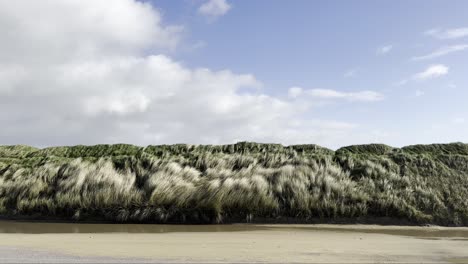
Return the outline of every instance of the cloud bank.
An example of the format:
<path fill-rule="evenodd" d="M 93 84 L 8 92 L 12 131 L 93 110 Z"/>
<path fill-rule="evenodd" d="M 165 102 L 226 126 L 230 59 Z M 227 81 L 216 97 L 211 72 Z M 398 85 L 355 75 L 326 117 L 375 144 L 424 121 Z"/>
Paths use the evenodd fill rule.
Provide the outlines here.
<path fill-rule="evenodd" d="M 333 147 L 346 143 L 346 138 L 357 125 L 344 122 L 301 117 L 310 106 L 297 103 L 293 97 L 283 98 L 262 93 L 262 84 L 251 74 L 238 74 L 228 70 L 214 70 L 203 68 L 189 68 L 163 54 L 169 50 L 176 50 L 184 27 L 165 24 L 159 11 L 149 4 L 132 0 L 114 0 L 110 6 L 107 0 L 33 1 L 0 1 L 0 30 L 3 35 L 0 44 L 0 121 L 3 127 L 0 131 L 0 144 L 28 144 L 38 146 L 107 143 L 158 144 L 183 143 L 206 144 L 230 143 L 243 140 L 289 144 L 298 143 L 318 143 Z M 359 101 L 374 101 L 380 96 L 371 92 L 353 93 L 343 93 L 326 90 L 304 91 L 309 97 L 318 99 L 329 98 Z M 229 9 L 222 4 L 220 14 Z M 212 5 L 219 4 L 225 1 L 211 1 Z M 206 7 L 203 12 L 213 9 Z"/>

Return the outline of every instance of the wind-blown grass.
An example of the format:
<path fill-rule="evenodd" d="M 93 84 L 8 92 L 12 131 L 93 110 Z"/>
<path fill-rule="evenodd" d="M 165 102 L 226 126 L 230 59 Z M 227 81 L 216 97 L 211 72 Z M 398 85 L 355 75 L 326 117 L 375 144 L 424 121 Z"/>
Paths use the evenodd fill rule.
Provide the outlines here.
<path fill-rule="evenodd" d="M 242 143 L 220 146 L 178 145 L 149 146 L 144 148 L 130 145 L 111 145 L 60 147 L 40 149 L 24 146 L 0 146 L 0 215 L 7 217 L 30 217 L 71 220 L 97 220 L 165 223 L 170 222 L 187 223 L 266 222 L 308 222 L 327 221 L 370 222 L 385 219 L 392 223 L 435 224 L 460 226 L 468 223 L 468 145 L 459 143 L 440 145 L 409 146 L 399 149 L 384 145 L 363 145 L 347 147 L 334 151 L 314 145 L 301 145 L 285 147 L 277 144 Z"/>

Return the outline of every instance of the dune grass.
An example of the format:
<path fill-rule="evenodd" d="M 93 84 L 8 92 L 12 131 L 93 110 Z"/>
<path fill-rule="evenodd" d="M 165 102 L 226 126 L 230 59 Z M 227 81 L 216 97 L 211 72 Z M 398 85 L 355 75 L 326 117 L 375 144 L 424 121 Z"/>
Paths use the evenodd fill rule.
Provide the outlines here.
<path fill-rule="evenodd" d="M 187 223 L 270 222 L 292 221 L 297 222 L 336 221 L 356 222 L 389 219 L 393 223 L 432 224 L 459 226 L 468 226 L 468 145 L 459 143 L 439 145 L 422 145 L 399 148 L 376 144 L 345 147 L 335 151 L 313 145 L 284 146 L 276 144 L 241 143 L 220 146 L 200 145 L 168 145 L 141 147 L 129 145 L 110 145 L 59 147 L 40 149 L 24 146 L 0 146 L 0 215 L 6 217 L 32 217 L 48 219 L 79 220 L 101 220 L 126 222 Z"/>

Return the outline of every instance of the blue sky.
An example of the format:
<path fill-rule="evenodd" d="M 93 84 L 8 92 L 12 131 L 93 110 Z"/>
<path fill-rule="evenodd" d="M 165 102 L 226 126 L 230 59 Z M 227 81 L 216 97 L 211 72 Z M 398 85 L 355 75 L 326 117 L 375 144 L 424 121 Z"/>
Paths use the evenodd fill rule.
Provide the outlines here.
<path fill-rule="evenodd" d="M 287 94 L 287 87 L 322 88 L 343 91 L 374 90 L 385 94 L 385 100 L 367 105 L 345 104 L 334 104 L 321 107 L 308 114 L 325 118 L 343 119 L 349 122 L 358 122 L 362 126 L 383 134 L 400 134 L 383 138 L 387 143 L 397 145 L 417 143 L 460 141 L 466 140 L 467 125 L 463 124 L 468 112 L 464 101 L 468 97 L 466 72 L 468 59 L 468 52 L 456 52 L 432 59 L 413 61 L 413 57 L 429 54 L 440 48 L 468 43 L 468 36 L 453 39 L 443 40 L 425 35 L 426 31 L 436 28 L 445 29 L 463 28 L 468 26 L 468 2 L 461 1 L 292 1 L 287 4 L 283 1 L 231 1 L 232 8 L 223 16 L 212 21 L 196 15 L 191 8 L 198 1 L 153 1 L 161 9 L 168 20 L 189 25 L 188 40 L 193 43 L 204 43 L 204 47 L 175 55 L 178 59 L 189 65 L 253 73 L 264 85 L 264 89 L 271 94 Z M 446 76 L 425 81 L 396 85 L 404 80 L 434 64 L 443 64 L 450 68 Z M 378 54 L 377 49 L 391 45 L 391 50 L 385 54 Z"/>
<path fill-rule="evenodd" d="M 0 48 L 0 119 L 8 128 L 0 132 L 0 144 L 27 144 L 40 146 L 109 143 L 128 143 L 141 145 L 174 143 L 213 144 L 231 143 L 242 140 L 288 144 L 313 143 L 333 148 L 351 144 L 384 143 L 395 146 L 423 143 L 468 141 L 468 109 L 464 103 L 468 96 L 466 72 L 468 57 L 468 1 L 297 1 L 169 0 L 114 0 L 112 7 L 104 0 L 89 0 L 66 2 L 54 0 L 41 4 L 24 0 L 0 3 L 0 28 L 5 33 Z"/>

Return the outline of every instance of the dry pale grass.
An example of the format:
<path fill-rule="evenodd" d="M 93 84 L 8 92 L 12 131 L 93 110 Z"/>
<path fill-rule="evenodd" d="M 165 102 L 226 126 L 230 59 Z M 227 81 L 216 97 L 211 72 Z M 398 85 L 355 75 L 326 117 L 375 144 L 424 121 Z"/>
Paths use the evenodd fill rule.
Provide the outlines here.
<path fill-rule="evenodd" d="M 443 154 L 431 149 L 415 147 L 408 150 L 394 149 L 387 146 L 354 146 L 334 152 L 314 146 L 283 147 L 279 145 L 269 145 L 240 143 L 235 145 L 219 146 L 192 146 L 182 145 L 141 148 L 127 145 L 61 148 L 39 150 L 23 147 L 19 150 L 9 146 L 0 152 L 0 214 L 7 216 L 27 216 L 84 220 L 104 219 L 114 221 L 184 222 L 193 223 L 205 222 L 284 221 L 368 221 L 383 217 L 409 223 L 434 223 L 444 225 L 468 225 L 468 196 L 467 158 L 458 145 L 452 148 L 443 147 Z M 416 149 L 424 154 L 415 154 Z"/>

